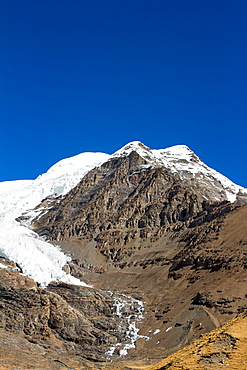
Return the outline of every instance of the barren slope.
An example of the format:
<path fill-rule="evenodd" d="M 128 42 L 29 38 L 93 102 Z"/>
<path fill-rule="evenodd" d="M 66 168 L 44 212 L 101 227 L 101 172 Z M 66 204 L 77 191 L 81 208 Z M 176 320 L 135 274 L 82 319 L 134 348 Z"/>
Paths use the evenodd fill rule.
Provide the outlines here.
<path fill-rule="evenodd" d="M 138 367 L 140 366 L 126 366 L 125 369 L 160 370 L 173 370 L 177 369 L 184 370 L 206 370 L 226 368 L 230 370 L 245 370 L 247 365 L 247 312 L 228 322 L 221 327 L 205 335 L 188 346 L 171 356 L 157 364 L 152 366 Z"/>

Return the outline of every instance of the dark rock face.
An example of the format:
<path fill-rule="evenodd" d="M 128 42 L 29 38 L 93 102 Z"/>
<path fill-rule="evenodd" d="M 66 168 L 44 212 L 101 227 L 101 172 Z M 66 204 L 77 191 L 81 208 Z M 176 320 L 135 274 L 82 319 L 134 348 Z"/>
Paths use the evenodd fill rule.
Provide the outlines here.
<path fill-rule="evenodd" d="M 209 298 L 209 294 L 207 293 L 201 293 L 199 291 L 193 299 L 192 303 L 195 305 L 203 305 L 207 307 L 211 308 L 213 307 L 213 303 Z"/>

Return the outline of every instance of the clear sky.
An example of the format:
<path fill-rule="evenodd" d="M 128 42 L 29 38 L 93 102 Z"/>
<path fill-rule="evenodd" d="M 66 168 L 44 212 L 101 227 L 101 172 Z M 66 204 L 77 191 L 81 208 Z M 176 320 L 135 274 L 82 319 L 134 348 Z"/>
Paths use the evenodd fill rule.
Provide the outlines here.
<path fill-rule="evenodd" d="M 178 144 L 186 144 L 207 164 L 241 185 L 247 187 L 247 161 L 246 150 L 247 122 L 247 0 L 239 0 L 38 0 L 0 0 L 0 181 L 37 177 L 58 160 L 86 151 L 98 151 L 112 153 L 130 141 L 139 140 L 154 150 Z"/>

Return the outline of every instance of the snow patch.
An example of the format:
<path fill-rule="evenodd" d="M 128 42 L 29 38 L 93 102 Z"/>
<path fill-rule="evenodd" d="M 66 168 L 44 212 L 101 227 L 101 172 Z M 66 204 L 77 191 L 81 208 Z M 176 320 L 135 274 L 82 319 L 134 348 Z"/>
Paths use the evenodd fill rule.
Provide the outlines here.
<path fill-rule="evenodd" d="M 156 329 L 153 334 L 154 335 L 158 334 L 161 330 L 160 329 Z"/>

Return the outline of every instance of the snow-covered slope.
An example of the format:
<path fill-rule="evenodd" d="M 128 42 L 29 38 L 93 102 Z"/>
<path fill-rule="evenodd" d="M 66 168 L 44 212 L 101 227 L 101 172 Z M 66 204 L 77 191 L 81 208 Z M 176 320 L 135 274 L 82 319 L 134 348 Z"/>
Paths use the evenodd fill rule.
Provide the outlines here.
<path fill-rule="evenodd" d="M 82 153 L 73 157 L 61 160 L 50 168 L 47 172 L 41 175 L 36 180 L 26 180 L 8 181 L 0 183 L 0 218 L 3 211 L 5 216 L 6 211 L 12 209 L 11 216 L 13 211 L 17 217 L 26 210 L 33 208 L 41 202 L 41 200 L 50 195 L 58 196 L 60 195 L 64 195 L 74 187 L 88 171 L 98 165 L 100 165 L 107 160 L 110 156 L 104 153 Z"/>
<path fill-rule="evenodd" d="M 24 212 L 38 205 L 46 196 L 55 196 L 64 195 L 76 185 L 80 180 L 89 170 L 107 160 L 109 155 L 102 153 L 83 153 L 76 156 L 62 160 L 53 166 L 44 174 L 33 180 L 21 180 L 4 182 L 0 183 L 0 255 L 7 257 L 20 265 L 24 274 L 31 277 L 43 285 L 47 285 L 51 280 L 59 280 L 79 284 L 80 281 L 66 274 L 62 269 L 68 259 L 59 249 L 42 240 L 33 231 L 31 231 L 14 220 Z"/>

